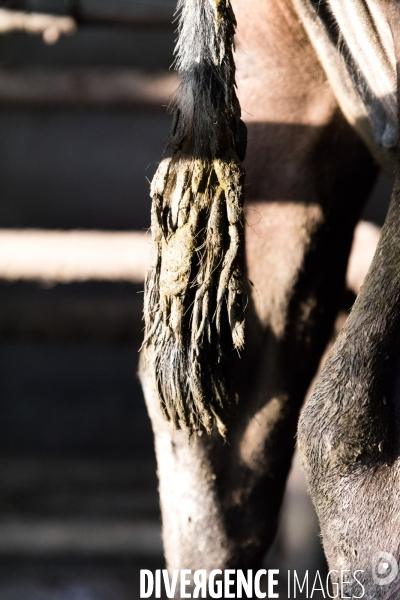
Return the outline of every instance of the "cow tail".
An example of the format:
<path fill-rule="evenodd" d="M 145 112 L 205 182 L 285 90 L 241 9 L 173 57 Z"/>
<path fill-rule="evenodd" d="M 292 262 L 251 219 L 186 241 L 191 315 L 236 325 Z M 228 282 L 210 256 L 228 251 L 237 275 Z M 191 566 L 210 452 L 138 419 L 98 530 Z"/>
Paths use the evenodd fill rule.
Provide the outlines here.
<path fill-rule="evenodd" d="M 240 118 L 241 111 L 235 89 L 235 66 L 233 56 L 233 44 L 236 22 L 229 0 L 180 0 L 179 35 L 176 48 L 176 65 L 182 81 L 172 104 L 174 119 L 163 157 L 151 185 L 153 255 L 152 264 L 146 278 L 144 307 L 145 337 L 142 348 L 145 368 L 155 381 L 163 414 L 176 428 L 185 430 L 188 435 L 210 433 L 216 424 L 221 435 L 225 436 L 227 422 L 237 399 L 232 371 L 236 352 L 244 346 L 244 316 L 246 300 L 243 285 L 244 242 L 243 203 L 244 172 L 241 164 L 246 150 L 246 128 Z"/>

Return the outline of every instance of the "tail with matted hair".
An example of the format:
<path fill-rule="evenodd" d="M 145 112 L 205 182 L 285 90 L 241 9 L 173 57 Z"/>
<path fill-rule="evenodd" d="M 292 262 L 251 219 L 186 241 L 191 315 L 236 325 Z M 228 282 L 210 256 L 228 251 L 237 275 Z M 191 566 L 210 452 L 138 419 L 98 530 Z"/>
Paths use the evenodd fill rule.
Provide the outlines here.
<path fill-rule="evenodd" d="M 215 423 L 222 436 L 226 431 L 226 424 L 236 399 L 231 376 L 232 351 L 243 348 L 245 299 L 242 282 L 244 253 L 243 206 L 244 172 L 241 165 L 246 150 L 246 127 L 240 119 L 240 107 L 235 90 L 235 67 L 233 57 L 233 44 L 236 22 L 229 0 L 179 0 L 180 18 L 176 63 L 181 77 L 181 84 L 173 104 L 174 121 L 163 158 L 151 184 L 152 210 L 153 262 L 146 279 L 144 308 L 145 336 L 142 348 L 145 368 L 155 379 L 163 414 L 177 428 L 192 434 L 210 433 Z"/>

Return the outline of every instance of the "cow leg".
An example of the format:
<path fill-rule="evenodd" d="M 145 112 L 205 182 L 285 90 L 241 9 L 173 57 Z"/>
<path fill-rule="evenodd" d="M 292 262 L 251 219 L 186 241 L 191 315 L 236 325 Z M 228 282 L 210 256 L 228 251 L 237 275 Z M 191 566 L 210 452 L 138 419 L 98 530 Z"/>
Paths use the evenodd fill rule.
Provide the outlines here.
<path fill-rule="evenodd" d="M 205 569 L 256 566 L 272 541 L 276 530 L 278 513 L 292 456 L 298 411 L 327 341 L 343 288 L 346 267 L 354 226 L 377 171 L 365 148 L 345 122 L 290 2 L 274 0 L 236 0 L 234 7 L 238 21 L 237 54 L 239 96 L 249 131 L 247 168 L 246 249 L 249 284 L 246 349 L 237 364 L 239 399 L 237 411 L 230 421 L 226 443 L 217 433 L 188 441 L 182 432 L 172 430 L 162 417 L 152 381 L 143 372 L 141 377 L 154 431 L 159 474 L 165 551 L 169 568 Z"/>
<path fill-rule="evenodd" d="M 302 414 L 299 424 L 298 440 L 309 485 L 320 521 L 324 547 L 330 568 L 339 571 L 333 574 L 333 581 L 340 581 L 340 570 L 349 570 L 344 577 L 350 584 L 344 586 L 343 597 L 363 597 L 373 600 L 398 600 L 400 593 L 400 578 L 397 574 L 400 550 L 400 343 L 400 172 L 398 164 L 391 203 L 378 247 L 370 269 L 353 309 L 332 350 L 312 396 Z M 400 57 L 400 7 L 397 1 L 387 4 L 392 12 L 392 29 L 394 36 L 398 66 Z M 357 576 L 364 586 L 365 593 L 351 574 L 361 569 Z"/>

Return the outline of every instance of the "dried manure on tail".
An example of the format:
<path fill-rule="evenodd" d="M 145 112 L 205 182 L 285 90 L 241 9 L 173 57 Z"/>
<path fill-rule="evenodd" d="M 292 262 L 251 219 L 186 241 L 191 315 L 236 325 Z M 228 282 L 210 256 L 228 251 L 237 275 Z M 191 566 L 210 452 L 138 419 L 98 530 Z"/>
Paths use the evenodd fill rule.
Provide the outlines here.
<path fill-rule="evenodd" d="M 207 0 L 181 0 L 177 50 L 177 66 L 181 76 L 181 84 L 173 103 L 174 122 L 162 160 L 151 185 L 152 209 L 153 262 L 146 279 L 144 312 L 145 322 L 145 336 L 143 347 L 145 369 L 155 380 L 163 414 L 176 428 L 185 430 L 188 435 L 210 433 L 215 424 L 223 436 L 236 399 L 231 372 L 234 353 L 244 346 L 244 327 L 245 297 L 243 289 L 243 196 L 244 174 L 241 164 L 246 149 L 246 127 L 240 119 L 240 108 L 235 89 L 235 69 L 232 51 L 236 23 L 229 1 Z"/>

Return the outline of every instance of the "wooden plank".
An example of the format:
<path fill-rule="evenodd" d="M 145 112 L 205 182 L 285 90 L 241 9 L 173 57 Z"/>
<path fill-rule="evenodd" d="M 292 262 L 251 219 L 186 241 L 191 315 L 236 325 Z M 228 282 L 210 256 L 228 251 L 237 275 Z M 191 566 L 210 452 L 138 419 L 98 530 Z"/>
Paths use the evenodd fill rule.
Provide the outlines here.
<path fill-rule="evenodd" d="M 0 279 L 11 281 L 26 280 L 50 283 L 67 283 L 79 281 L 123 281 L 133 283 L 143 282 L 149 263 L 152 243 L 150 234 L 139 232 L 123 232 L 81 231 L 77 230 L 67 231 L 25 230 L 0 229 Z M 348 288 L 357 294 L 371 262 L 380 236 L 380 228 L 370 223 L 360 222 L 356 228 L 347 277 Z"/>
<path fill-rule="evenodd" d="M 0 519 L 0 557 L 5 558 L 49 558 L 54 559 L 72 556 L 76 559 L 86 558 L 139 557 L 148 558 L 162 556 L 161 529 L 157 489 L 156 468 L 154 461 L 141 457 L 115 460 L 48 458 L 0 458 L 0 496 L 2 504 L 2 513 Z"/>
<path fill-rule="evenodd" d="M 27 230 L 0 230 L 0 278 L 3 282 L 0 297 L 0 337 L 4 339 L 28 338 L 64 341 L 89 340 L 108 343 L 141 343 L 143 335 L 142 307 L 143 301 L 143 282 L 151 250 L 150 236 L 137 232 L 99 232 L 77 231 L 66 232 Z M 357 294 L 371 262 L 379 237 L 380 229 L 368 223 L 360 223 L 357 227 L 347 275 L 347 286 L 353 293 Z M 64 286 L 42 287 L 59 283 L 69 283 L 68 289 Z"/>
<path fill-rule="evenodd" d="M 0 556 L 48 556 L 54 558 L 61 555 L 65 555 L 77 557 L 88 556 L 92 557 L 129 556 L 153 557 L 162 555 L 161 525 L 154 520 L 137 522 L 133 521 L 101 518 L 92 520 L 84 519 L 23 519 L 19 518 L 9 519 L 3 517 L 0 521 Z"/>
<path fill-rule="evenodd" d="M 176 73 L 164 72 L 150 74 L 132 69 L 120 68 L 36 68 L 0 69 L 0 105 L 11 105 L 40 107 L 91 108 L 107 109 L 111 108 L 136 109 L 147 109 L 165 111 L 171 96 L 178 86 L 178 79 Z"/>
<path fill-rule="evenodd" d="M 123 281 L 133 283 L 143 282 L 148 267 L 151 247 L 151 236 L 140 232 L 68 231 L 22 230 L 0 229 L 0 278 L 8 281 L 27 280 L 48 283 L 67 283 L 81 281 Z"/>
<path fill-rule="evenodd" d="M 176 6 L 175 0 L 78 0 L 70 4 L 65 3 L 43 2 L 39 4 L 26 0 L 20 4 L 23 10 L 0 9 L 0 33 L 9 33 L 19 31 L 31 34 L 42 34 L 45 42 L 51 44 L 56 42 L 61 35 L 72 33 L 76 32 L 76 26 L 84 24 L 93 25 L 100 24 L 104 25 L 160 27 L 175 28 L 174 17 Z"/>
<path fill-rule="evenodd" d="M 0 34 L 5 34 L 19 32 L 36 35 L 42 35 L 45 43 L 52 44 L 56 42 L 61 35 L 71 35 L 77 32 L 77 25 L 74 19 L 69 16 L 63 16 L 39 13 L 32 13 L 21 11 L 16 11 L 0 8 Z"/>

